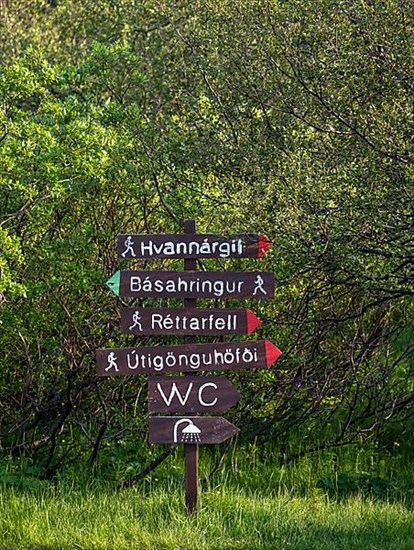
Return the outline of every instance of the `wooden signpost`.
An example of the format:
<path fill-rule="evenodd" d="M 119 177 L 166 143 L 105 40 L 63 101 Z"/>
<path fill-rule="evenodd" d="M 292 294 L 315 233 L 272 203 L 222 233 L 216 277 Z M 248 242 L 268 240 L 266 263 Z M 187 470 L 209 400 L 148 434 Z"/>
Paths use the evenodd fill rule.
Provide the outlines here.
<path fill-rule="evenodd" d="M 189 515 L 195 512 L 197 508 L 198 492 L 198 469 L 199 447 L 197 443 L 189 442 L 184 445 L 185 465 L 185 503 L 187 511 Z M 184 223 L 184 232 L 190 237 L 194 237 L 196 230 L 196 225 L 195 220 L 186 220 Z M 197 269 L 197 264 L 195 258 L 186 258 L 184 261 L 184 267 L 185 271 L 191 271 L 195 272 Z M 184 308 L 197 308 L 197 300 L 193 298 L 186 298 L 184 301 Z M 185 343 L 189 345 L 194 344 L 196 340 L 195 336 L 185 336 Z M 151 429 L 150 434 L 151 437 Z"/>
<path fill-rule="evenodd" d="M 120 375 L 184 373 L 184 376 L 150 376 L 148 384 L 149 414 L 165 413 L 191 416 L 149 416 L 149 443 L 184 444 L 185 458 L 186 509 L 189 515 L 196 510 L 198 489 L 198 444 L 219 444 L 234 435 L 240 430 L 222 417 L 197 415 L 204 412 L 224 412 L 237 403 L 242 396 L 224 376 L 197 376 L 198 372 L 221 370 L 268 368 L 280 357 L 281 351 L 268 340 L 245 342 L 196 343 L 197 335 L 251 334 L 261 322 L 250 309 L 197 308 L 197 299 L 268 299 L 274 296 L 274 274 L 258 272 L 197 272 L 196 258 L 262 258 L 272 244 L 264 235 L 243 234 L 226 237 L 210 234 L 196 234 L 195 220 L 186 220 L 183 235 L 142 235 L 128 234 L 118 235 L 117 247 L 119 258 L 127 259 L 184 258 L 184 272 L 119 270 L 105 283 L 120 298 L 184 298 L 184 308 L 129 307 L 121 309 L 121 332 L 133 335 L 185 335 L 184 344 L 167 346 L 96 349 L 97 374 L 103 378 Z"/>
<path fill-rule="evenodd" d="M 162 298 L 184 298 L 239 299 L 243 298 L 254 299 L 269 299 L 274 297 L 274 274 L 255 272 L 250 273 L 240 272 L 198 272 L 192 271 L 179 273 L 167 271 L 154 271 L 156 272 L 123 270 L 115 273 L 105 284 L 118 296 L 122 298 L 130 297 L 139 298 L 155 297 Z"/>

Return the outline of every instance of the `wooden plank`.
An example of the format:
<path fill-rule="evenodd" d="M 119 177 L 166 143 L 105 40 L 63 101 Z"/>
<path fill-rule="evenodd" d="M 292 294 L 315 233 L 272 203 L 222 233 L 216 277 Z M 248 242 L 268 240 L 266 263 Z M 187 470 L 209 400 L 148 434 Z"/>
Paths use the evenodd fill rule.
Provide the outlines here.
<path fill-rule="evenodd" d="M 274 273 L 252 272 L 200 272 L 192 271 L 184 272 L 160 271 L 144 271 L 122 270 L 115 273 L 105 284 L 118 296 L 122 298 L 130 297 L 139 298 L 182 298 L 241 299 L 269 299 L 274 297 L 275 285 Z"/>
<path fill-rule="evenodd" d="M 197 511 L 198 491 L 198 468 L 199 448 L 197 442 L 184 445 L 185 465 L 185 484 L 186 488 L 185 499 L 187 514 L 190 515 Z M 184 232 L 190 236 L 196 234 L 196 221 L 193 219 L 187 219 L 184 223 Z M 197 271 L 197 260 L 192 258 L 184 259 L 184 271 Z M 186 298 L 184 301 L 184 308 L 197 308 L 197 300 L 194 298 Z M 185 344 L 195 344 L 197 337 L 189 335 L 184 338 Z"/>
<path fill-rule="evenodd" d="M 264 235 L 242 234 L 227 237 L 211 234 L 190 234 L 159 235 L 139 234 L 121 234 L 117 236 L 117 250 L 119 257 L 126 259 L 185 258 L 204 258 L 263 257 L 272 244 Z"/>
<path fill-rule="evenodd" d="M 250 334 L 259 326 L 260 321 L 250 309 L 216 309 L 208 308 L 204 309 L 180 308 L 122 308 L 121 313 L 121 332 L 128 334 L 151 335 L 214 335 L 237 334 Z"/>
<path fill-rule="evenodd" d="M 157 374 L 184 372 L 200 372 L 229 370 L 262 369 L 269 368 L 278 359 L 282 352 L 269 341 L 265 340 L 255 341 L 176 345 L 168 346 L 117 348 L 98 349 L 95 353 L 97 364 L 97 372 L 98 376 Z"/>
<path fill-rule="evenodd" d="M 148 400 L 150 413 L 173 413 L 190 414 L 206 412 L 224 412 L 233 406 L 241 399 L 241 395 L 237 389 L 223 376 L 216 377 L 206 376 L 187 376 L 183 377 L 171 376 L 163 377 L 151 377 L 148 382 Z"/>
<path fill-rule="evenodd" d="M 185 464 L 185 484 L 186 488 L 185 495 L 185 501 L 186 511 L 189 516 L 197 512 L 198 490 L 198 468 L 199 448 L 198 444 L 184 444 Z"/>
<path fill-rule="evenodd" d="M 154 416 L 149 418 L 149 443 L 165 443 L 169 444 L 173 443 L 196 444 L 219 444 L 236 434 L 240 430 L 222 417 L 206 417 L 188 416 L 184 417 Z"/>

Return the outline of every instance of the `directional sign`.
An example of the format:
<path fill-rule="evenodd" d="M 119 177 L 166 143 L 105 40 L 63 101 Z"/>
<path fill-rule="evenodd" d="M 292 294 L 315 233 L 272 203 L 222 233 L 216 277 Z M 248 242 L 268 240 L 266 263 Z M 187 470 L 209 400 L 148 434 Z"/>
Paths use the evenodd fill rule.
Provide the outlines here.
<path fill-rule="evenodd" d="M 97 372 L 98 376 L 157 374 L 176 372 L 188 372 L 241 369 L 269 368 L 283 353 L 268 340 L 260 341 L 176 345 L 171 346 L 101 349 L 96 350 Z"/>
<path fill-rule="evenodd" d="M 162 308 L 123 308 L 121 312 L 121 332 L 128 334 L 150 335 L 171 335 L 175 334 L 204 335 L 245 334 L 250 334 L 260 325 L 260 321 L 250 309 L 220 309 Z"/>
<path fill-rule="evenodd" d="M 153 272 L 124 270 L 115 273 L 105 284 L 120 298 L 129 297 L 144 298 L 148 297 L 167 298 L 189 298 L 238 299 L 242 298 L 267 299 L 274 297 L 274 273 L 246 272 L 202 272 L 190 271 L 184 272 L 158 271 Z"/>
<path fill-rule="evenodd" d="M 220 417 L 199 417 L 195 416 L 183 417 L 155 416 L 149 418 L 149 443 L 176 443 L 199 444 L 217 444 L 223 442 L 237 433 L 239 429 L 225 419 Z"/>
<path fill-rule="evenodd" d="M 191 414 L 205 412 L 224 412 L 236 404 L 242 397 L 236 388 L 223 376 L 216 377 L 206 376 L 169 376 L 165 377 L 153 377 L 149 379 L 148 385 L 149 407 L 149 413 L 160 413 L 165 412 L 172 413 Z"/>
<path fill-rule="evenodd" d="M 184 234 L 174 235 L 122 234 L 117 236 L 117 247 L 118 255 L 123 258 L 151 259 L 156 258 L 219 258 L 242 257 L 263 257 L 272 244 L 264 235 L 242 234 L 229 237 L 223 237 L 212 234 Z"/>

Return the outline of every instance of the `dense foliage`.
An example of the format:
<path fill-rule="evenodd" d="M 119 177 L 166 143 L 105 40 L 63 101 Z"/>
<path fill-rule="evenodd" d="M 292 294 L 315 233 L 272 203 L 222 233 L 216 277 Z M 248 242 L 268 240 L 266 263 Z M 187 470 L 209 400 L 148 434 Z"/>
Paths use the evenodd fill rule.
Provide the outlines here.
<path fill-rule="evenodd" d="M 121 306 L 103 283 L 120 265 L 115 253 L 115 235 L 120 232 L 181 232 L 184 219 L 196 217 L 199 231 L 264 231 L 275 243 L 266 261 L 205 262 L 207 267 L 275 271 L 278 283 L 275 301 L 250 305 L 264 321 L 261 335 L 275 342 L 285 353 L 271 372 L 231 374 L 245 398 L 229 415 L 242 427 L 242 437 L 263 442 L 277 438 L 289 453 L 352 442 L 370 436 L 385 446 L 399 442 L 413 426 L 414 401 L 413 350 L 413 167 L 412 163 L 413 93 L 413 20 L 409 0 L 362 1 L 303 0 L 160 2 L 65 0 L 9 0 L 1 4 L 0 135 L 0 239 L 1 299 L 0 442 L 4 449 L 45 452 L 47 471 L 52 474 L 61 462 L 86 450 L 95 457 L 102 442 L 144 438 L 147 427 L 145 379 L 95 380 L 93 349 L 115 345 L 154 343 L 154 339 L 121 337 L 117 313 Z M 160 261 L 147 268 L 167 267 Z"/>

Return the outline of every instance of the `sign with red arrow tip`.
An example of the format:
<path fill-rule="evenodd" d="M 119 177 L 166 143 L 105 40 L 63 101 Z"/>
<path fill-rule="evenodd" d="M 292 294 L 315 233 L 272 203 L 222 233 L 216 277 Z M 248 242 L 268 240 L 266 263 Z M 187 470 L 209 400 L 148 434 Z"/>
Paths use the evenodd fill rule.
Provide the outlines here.
<path fill-rule="evenodd" d="M 255 341 L 193 344 L 149 347 L 111 348 L 96 350 L 97 374 L 101 376 L 159 374 L 181 372 L 188 372 L 226 370 L 264 369 L 268 368 L 281 356 L 282 352 L 268 340 Z"/>
<path fill-rule="evenodd" d="M 236 334 L 250 334 L 260 325 L 260 321 L 250 309 L 216 309 L 168 308 L 123 308 L 121 312 L 121 332 L 128 334 L 150 335 L 171 335 L 175 334 L 186 335 L 213 335 Z"/>
<path fill-rule="evenodd" d="M 211 234 L 186 234 L 160 235 L 138 234 L 122 234 L 117 236 L 117 250 L 120 257 L 126 259 L 184 258 L 217 258 L 252 257 L 260 258 L 264 256 L 273 243 L 263 235 L 243 234 L 227 237 Z"/>
<path fill-rule="evenodd" d="M 219 444 L 238 433 L 239 429 L 227 420 L 221 417 L 201 417 L 193 416 L 183 417 L 155 416 L 149 418 L 149 443 L 165 443 L 170 444 L 174 443 L 195 444 Z"/>

